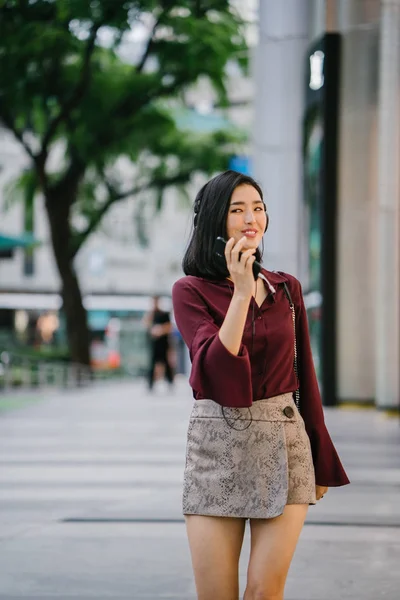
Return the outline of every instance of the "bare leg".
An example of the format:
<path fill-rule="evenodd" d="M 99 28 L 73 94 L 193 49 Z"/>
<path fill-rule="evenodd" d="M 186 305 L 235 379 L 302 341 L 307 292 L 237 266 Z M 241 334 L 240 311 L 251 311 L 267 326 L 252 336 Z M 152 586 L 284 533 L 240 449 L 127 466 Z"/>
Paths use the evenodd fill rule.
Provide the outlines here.
<path fill-rule="evenodd" d="M 238 566 L 245 528 L 245 520 L 237 518 L 213 517 L 194 515 L 187 515 L 185 519 L 191 553 L 198 600 L 239 600 L 239 583 Z"/>
<path fill-rule="evenodd" d="M 284 588 L 291 561 L 307 514 L 308 505 L 287 505 L 282 515 L 272 519 L 254 519 L 250 520 L 251 534 L 251 548 L 249 564 L 247 585 L 244 600 L 254 600 L 258 599 L 271 600 L 283 600 Z"/>
<path fill-rule="evenodd" d="M 167 380 L 170 385 L 173 383 L 174 379 L 174 374 L 172 366 L 170 361 L 170 357 L 168 353 L 167 353 L 164 358 L 164 362 L 165 368 L 164 376 Z"/>

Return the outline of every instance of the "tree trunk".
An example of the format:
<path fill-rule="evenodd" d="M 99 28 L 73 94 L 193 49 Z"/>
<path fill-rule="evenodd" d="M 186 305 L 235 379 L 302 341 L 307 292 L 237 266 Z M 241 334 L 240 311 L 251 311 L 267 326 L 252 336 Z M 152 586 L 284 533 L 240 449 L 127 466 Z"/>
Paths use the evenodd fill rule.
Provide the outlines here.
<path fill-rule="evenodd" d="M 90 339 L 86 311 L 83 305 L 81 292 L 78 279 L 74 268 L 71 250 L 70 207 L 75 199 L 67 198 L 59 195 L 55 197 L 50 193 L 46 195 L 45 204 L 49 222 L 54 256 L 61 280 L 61 293 L 66 321 L 67 336 L 70 355 L 72 362 L 84 365 L 90 365 Z"/>

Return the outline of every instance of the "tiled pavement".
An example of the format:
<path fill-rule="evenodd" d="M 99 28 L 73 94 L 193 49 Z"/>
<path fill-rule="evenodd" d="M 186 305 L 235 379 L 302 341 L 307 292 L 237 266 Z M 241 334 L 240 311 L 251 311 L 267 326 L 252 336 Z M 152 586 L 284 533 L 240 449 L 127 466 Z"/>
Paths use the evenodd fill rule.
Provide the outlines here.
<path fill-rule="evenodd" d="M 191 393 L 185 380 L 179 380 L 173 396 L 160 385 L 152 396 L 147 396 L 143 382 L 109 384 L 81 391 L 49 394 L 40 402 L 2 414 L 0 418 L 0 599 L 69 599 L 156 600 L 160 599 L 195 600 L 195 595 L 185 531 L 180 511 L 180 498 L 187 422 L 191 406 Z M 331 490 L 317 506 L 311 508 L 290 572 L 286 590 L 286 600 L 400 600 L 400 423 L 374 411 L 329 410 L 325 413 L 329 429 L 352 481 L 352 486 Z M 241 583 L 244 588 L 248 545 L 247 534 L 241 564 Z"/>

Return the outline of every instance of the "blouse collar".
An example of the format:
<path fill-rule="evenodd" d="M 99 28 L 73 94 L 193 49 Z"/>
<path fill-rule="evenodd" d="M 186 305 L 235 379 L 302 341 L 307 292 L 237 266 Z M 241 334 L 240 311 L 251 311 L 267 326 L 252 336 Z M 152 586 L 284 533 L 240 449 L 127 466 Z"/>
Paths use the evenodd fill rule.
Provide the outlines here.
<path fill-rule="evenodd" d="M 288 277 L 284 272 L 270 271 L 262 267 L 261 274 L 266 278 L 268 282 L 274 286 L 284 282 L 288 282 Z M 229 279 L 211 279 L 200 277 L 198 278 L 206 281 L 211 282 L 215 284 L 229 285 Z"/>

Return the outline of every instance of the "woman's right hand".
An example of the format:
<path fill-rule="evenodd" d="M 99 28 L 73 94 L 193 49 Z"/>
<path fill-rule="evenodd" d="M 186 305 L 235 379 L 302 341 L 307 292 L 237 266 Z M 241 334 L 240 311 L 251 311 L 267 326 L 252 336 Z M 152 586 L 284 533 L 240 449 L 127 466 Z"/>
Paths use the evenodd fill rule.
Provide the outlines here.
<path fill-rule="evenodd" d="M 234 238 L 230 238 L 226 244 L 225 250 L 226 264 L 235 287 L 234 292 L 243 297 L 250 299 L 254 291 L 254 278 L 252 268 L 253 263 L 256 259 L 255 255 L 255 249 L 249 249 L 241 252 L 246 240 L 246 236 L 244 236 L 235 244 Z M 242 252 L 241 256 L 239 260 L 239 253 Z"/>

